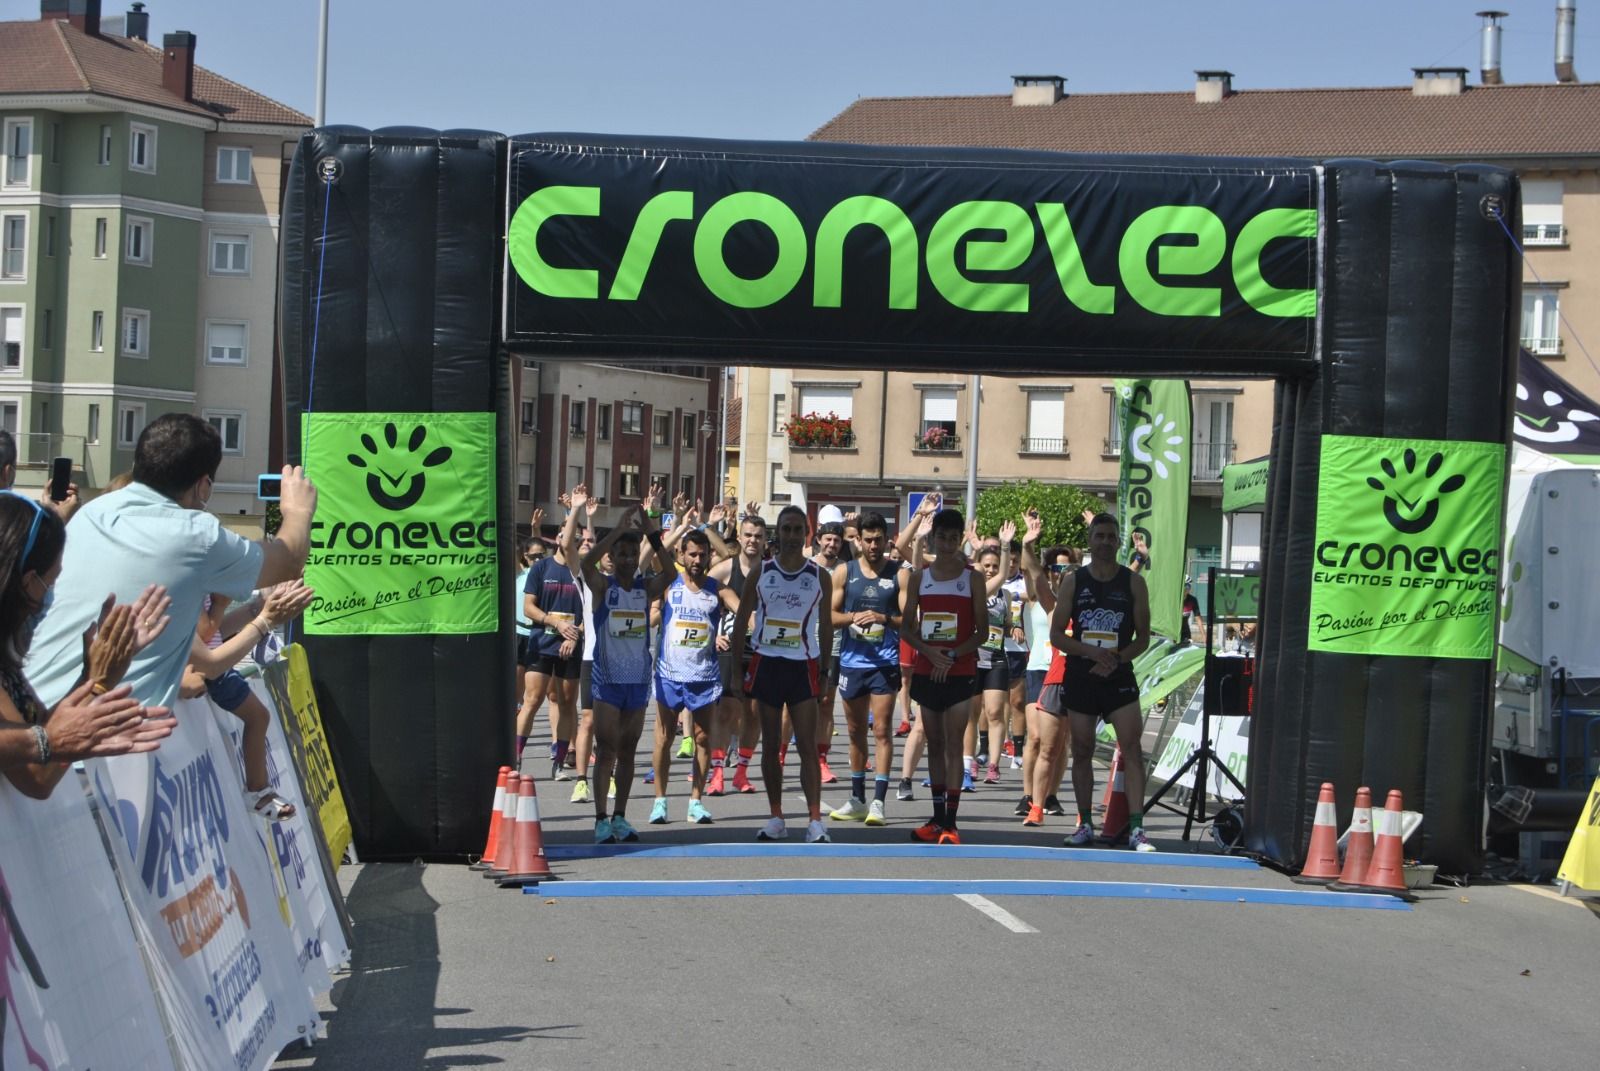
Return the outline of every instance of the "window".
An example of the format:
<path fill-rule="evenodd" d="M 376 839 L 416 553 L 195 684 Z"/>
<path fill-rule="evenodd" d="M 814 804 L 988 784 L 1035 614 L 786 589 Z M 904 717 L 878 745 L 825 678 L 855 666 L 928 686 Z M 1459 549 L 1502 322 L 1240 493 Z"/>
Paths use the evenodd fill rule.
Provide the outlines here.
<path fill-rule="evenodd" d="M 620 498 L 625 500 L 630 499 L 636 500 L 640 498 L 640 471 L 638 465 L 625 464 L 618 466 L 618 479 L 619 483 L 618 492 Z"/>
<path fill-rule="evenodd" d="M 783 471 L 783 463 L 773 461 L 770 465 L 770 488 L 768 496 L 768 502 L 785 504 L 790 502 L 792 497 L 788 490 L 782 491 L 778 489 L 779 482 L 784 482 Z"/>
<path fill-rule="evenodd" d="M 1525 245 L 1566 245 L 1563 209 L 1563 183 L 1559 180 L 1526 180 L 1522 182 L 1523 217 L 1523 240 Z"/>
<path fill-rule="evenodd" d="M 1195 399 L 1196 412 L 1192 432 L 1192 477 L 1199 480 L 1220 480 L 1222 467 L 1232 462 L 1234 401 L 1230 398 L 1221 398 L 1200 396 Z"/>
<path fill-rule="evenodd" d="M 241 365 L 246 363 L 248 343 L 248 324 L 241 321 L 208 321 L 206 323 L 206 359 L 208 363 Z"/>
<path fill-rule="evenodd" d="M 522 434 L 527 435 L 533 434 L 535 429 L 535 404 L 533 400 L 521 400 L 520 405 L 520 430 Z"/>
<path fill-rule="evenodd" d="M 32 119 L 5 119 L 4 124 L 4 185 L 8 187 L 29 187 L 31 180 L 31 155 Z"/>
<path fill-rule="evenodd" d="M 586 430 L 587 403 L 583 401 L 574 401 L 569 403 L 569 434 L 574 437 L 584 437 Z"/>
<path fill-rule="evenodd" d="M 807 386 L 798 387 L 796 411 L 798 415 L 832 415 L 847 419 L 853 418 L 853 406 L 854 388 L 845 386 Z"/>
<path fill-rule="evenodd" d="M 1027 391 L 1027 428 L 1022 444 L 1022 453 L 1066 453 L 1067 446 L 1064 430 L 1065 391 Z"/>
<path fill-rule="evenodd" d="M 112 128 L 108 125 L 101 125 L 100 130 L 98 149 L 97 164 L 101 166 L 109 166 L 112 158 Z"/>
<path fill-rule="evenodd" d="M 119 403 L 118 410 L 117 447 L 122 448 L 134 448 L 145 423 L 145 406 L 141 403 Z"/>
<path fill-rule="evenodd" d="M 679 482 L 679 493 L 692 500 L 694 496 L 694 476 L 681 476 Z"/>
<path fill-rule="evenodd" d="M 219 147 L 217 156 L 216 181 L 220 183 L 248 184 L 252 181 L 251 164 L 252 154 L 250 148 L 234 147 Z"/>
<path fill-rule="evenodd" d="M 1521 345 L 1536 354 L 1551 356 L 1563 353 L 1559 331 L 1559 293 L 1555 288 L 1524 289 L 1522 298 Z"/>
<path fill-rule="evenodd" d="M 1120 457 L 1122 446 L 1121 412 L 1119 395 L 1114 388 L 1106 388 L 1106 395 L 1108 402 L 1108 430 L 1103 452 L 1105 457 Z"/>
<path fill-rule="evenodd" d="M 603 503 L 608 499 L 610 487 L 610 470 L 606 468 L 596 468 L 594 472 L 595 482 L 591 489 L 592 497 Z"/>
<path fill-rule="evenodd" d="M 27 216 L 18 214 L 0 217 L 0 279 L 22 281 L 26 279 Z"/>
<path fill-rule="evenodd" d="M 56 241 L 57 217 L 49 214 L 45 219 L 45 229 L 44 254 L 49 257 L 54 257 L 56 253 Z"/>
<path fill-rule="evenodd" d="M 105 258 L 107 254 L 107 245 L 108 225 L 106 217 L 96 217 L 95 222 L 94 247 L 93 256 L 97 258 Z"/>
<path fill-rule="evenodd" d="M 582 465 L 569 465 L 567 471 L 567 482 L 565 490 L 569 491 L 584 482 L 584 469 Z"/>
<path fill-rule="evenodd" d="M 643 404 L 636 402 L 623 402 L 621 406 L 621 432 L 627 434 L 643 434 Z"/>
<path fill-rule="evenodd" d="M 53 329 L 53 309 L 47 308 L 42 310 L 39 334 L 41 348 L 47 350 L 52 349 Z"/>
<path fill-rule="evenodd" d="M 611 438 L 611 426 L 612 406 L 608 403 L 597 405 L 596 426 L 597 439 L 608 442 Z"/>
<path fill-rule="evenodd" d="M 532 496 L 533 464 L 529 463 L 517 465 L 517 496 L 519 501 L 530 501 Z"/>
<path fill-rule="evenodd" d="M 14 436 L 18 434 L 20 403 L 14 400 L 0 401 L 0 428 L 8 432 Z"/>
<path fill-rule="evenodd" d="M 100 439 L 100 404 L 91 402 L 88 406 L 87 431 L 86 437 L 88 444 L 98 444 Z"/>
<path fill-rule="evenodd" d="M 670 414 L 656 414 L 653 419 L 653 445 L 660 447 L 671 447 L 671 419 Z"/>
<path fill-rule="evenodd" d="M 149 314 L 148 310 L 124 309 L 122 320 L 121 349 L 122 356 L 148 357 Z"/>
<path fill-rule="evenodd" d="M 230 274 L 241 275 L 248 274 L 250 270 L 251 244 L 250 236 L 242 234 L 213 233 L 210 238 L 210 274 Z"/>
<path fill-rule="evenodd" d="M 953 388 L 924 388 L 921 392 L 922 413 L 919 432 L 916 445 L 922 449 L 943 450 L 957 450 L 957 390 Z"/>
<path fill-rule="evenodd" d="M 786 396 L 782 393 L 775 393 L 772 399 L 772 416 L 771 435 L 779 435 L 784 433 L 784 425 L 787 421 L 788 413 Z"/>
<path fill-rule="evenodd" d="M 694 441 L 695 437 L 695 419 L 693 414 L 683 414 L 682 425 L 682 434 L 680 440 L 680 446 L 686 447 L 691 445 Z"/>
<path fill-rule="evenodd" d="M 91 339 L 91 351 L 102 352 L 104 348 L 104 316 L 103 311 L 96 310 L 92 314 Z"/>
<path fill-rule="evenodd" d="M 224 454 L 240 454 L 244 452 L 244 413 L 238 411 L 206 410 L 202 413 L 202 418 L 217 430 L 222 440 L 222 449 Z"/>
<path fill-rule="evenodd" d="M 25 309 L 21 306 L 0 306 L 0 343 L 4 350 L 0 354 L 0 371 L 9 372 L 20 372 L 22 364 L 22 356 L 24 340 L 24 323 Z"/>
<path fill-rule="evenodd" d="M 130 216 L 125 220 L 124 259 L 125 263 L 149 266 L 153 261 L 153 219 Z"/>
<path fill-rule="evenodd" d="M 130 131 L 128 165 L 130 169 L 148 173 L 156 173 L 157 128 L 146 124 L 130 123 Z"/>

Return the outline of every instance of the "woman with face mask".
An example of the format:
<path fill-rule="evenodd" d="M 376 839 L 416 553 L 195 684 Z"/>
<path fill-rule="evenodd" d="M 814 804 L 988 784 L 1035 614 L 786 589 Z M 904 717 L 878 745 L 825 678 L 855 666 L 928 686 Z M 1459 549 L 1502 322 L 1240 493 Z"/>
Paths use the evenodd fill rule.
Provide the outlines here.
<path fill-rule="evenodd" d="M 108 597 L 97 620 L 84 634 L 84 675 L 58 705 L 47 710 L 20 671 L 36 625 L 52 601 L 52 587 L 60 571 L 66 529 L 57 514 L 18 494 L 0 492 L 0 765 L 14 788 L 33 799 L 47 798 L 73 760 L 154 750 L 175 724 L 166 708 L 144 708 L 131 698 L 128 686 L 117 687 L 133 656 L 166 628 L 168 599 L 163 588 L 148 587 L 133 604 L 118 606 Z"/>

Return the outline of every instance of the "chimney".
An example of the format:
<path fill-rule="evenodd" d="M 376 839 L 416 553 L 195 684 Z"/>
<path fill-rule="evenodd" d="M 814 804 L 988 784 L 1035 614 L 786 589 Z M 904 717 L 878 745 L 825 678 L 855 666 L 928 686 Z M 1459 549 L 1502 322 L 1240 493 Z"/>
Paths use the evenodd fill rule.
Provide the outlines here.
<path fill-rule="evenodd" d="M 142 41 L 148 43 L 149 37 L 149 15 L 144 9 L 146 5 L 142 2 L 133 2 L 125 18 L 125 37 Z"/>
<path fill-rule="evenodd" d="M 1438 96 L 1460 96 L 1465 89 L 1468 72 L 1466 68 L 1413 68 L 1413 95 L 1421 97 Z"/>
<path fill-rule="evenodd" d="M 1199 103 L 1216 103 L 1234 94 L 1231 85 L 1232 72 L 1219 70 L 1196 70 L 1195 101 Z"/>
<path fill-rule="evenodd" d="M 64 19 L 86 34 L 100 35 L 101 0 L 40 0 L 41 20 L 60 20 Z"/>
<path fill-rule="evenodd" d="M 1557 0 L 1557 18 L 1555 44 L 1555 72 L 1558 83 L 1574 83 L 1579 80 L 1574 70 L 1575 0 Z"/>
<path fill-rule="evenodd" d="M 1013 75 L 1013 85 L 1012 104 L 1016 106 L 1051 105 L 1064 98 L 1064 78 L 1057 75 Z"/>
<path fill-rule="evenodd" d="M 187 101 L 192 99 L 194 64 L 196 36 L 186 30 L 163 35 L 163 70 L 162 79 L 164 88 Z"/>
<path fill-rule="evenodd" d="M 1501 68 L 1501 45 L 1502 29 L 1498 21 L 1508 16 L 1504 11 L 1486 10 L 1477 12 L 1476 16 L 1485 19 L 1481 33 L 1481 48 L 1480 79 L 1482 85 L 1499 85 L 1503 83 Z"/>

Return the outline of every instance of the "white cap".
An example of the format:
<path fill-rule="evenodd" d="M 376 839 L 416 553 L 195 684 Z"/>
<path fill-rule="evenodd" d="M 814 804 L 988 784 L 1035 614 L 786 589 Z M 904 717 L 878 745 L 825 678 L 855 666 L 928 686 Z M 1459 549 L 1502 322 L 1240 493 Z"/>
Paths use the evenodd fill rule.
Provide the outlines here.
<path fill-rule="evenodd" d="M 844 514 L 838 506 L 831 504 L 826 504 L 819 508 L 817 519 L 818 525 L 838 522 L 842 523 L 844 519 Z"/>

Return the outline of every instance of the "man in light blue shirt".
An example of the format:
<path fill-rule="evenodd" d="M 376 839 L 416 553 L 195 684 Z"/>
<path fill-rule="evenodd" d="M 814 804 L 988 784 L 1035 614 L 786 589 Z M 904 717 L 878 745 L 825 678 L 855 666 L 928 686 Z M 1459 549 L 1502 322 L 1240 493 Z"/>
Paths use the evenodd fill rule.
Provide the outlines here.
<path fill-rule="evenodd" d="M 83 632 L 95 618 L 108 591 L 120 602 L 132 602 L 148 584 L 165 585 L 171 598 L 170 624 L 152 644 L 136 655 L 125 678 L 140 704 L 172 706 L 206 595 L 217 593 L 242 602 L 255 589 L 297 577 L 302 571 L 309 548 L 309 526 L 316 507 L 316 490 L 298 467 L 284 467 L 280 505 L 282 521 L 278 534 L 255 543 L 227 530 L 206 509 L 221 458 L 221 439 L 215 427 L 190 414 L 168 414 L 147 425 L 136 445 L 132 483 L 124 489 L 100 496 L 80 509 L 71 526 L 53 602 L 35 632 L 24 672 L 45 705 L 54 706 L 70 689 L 81 673 Z"/>

